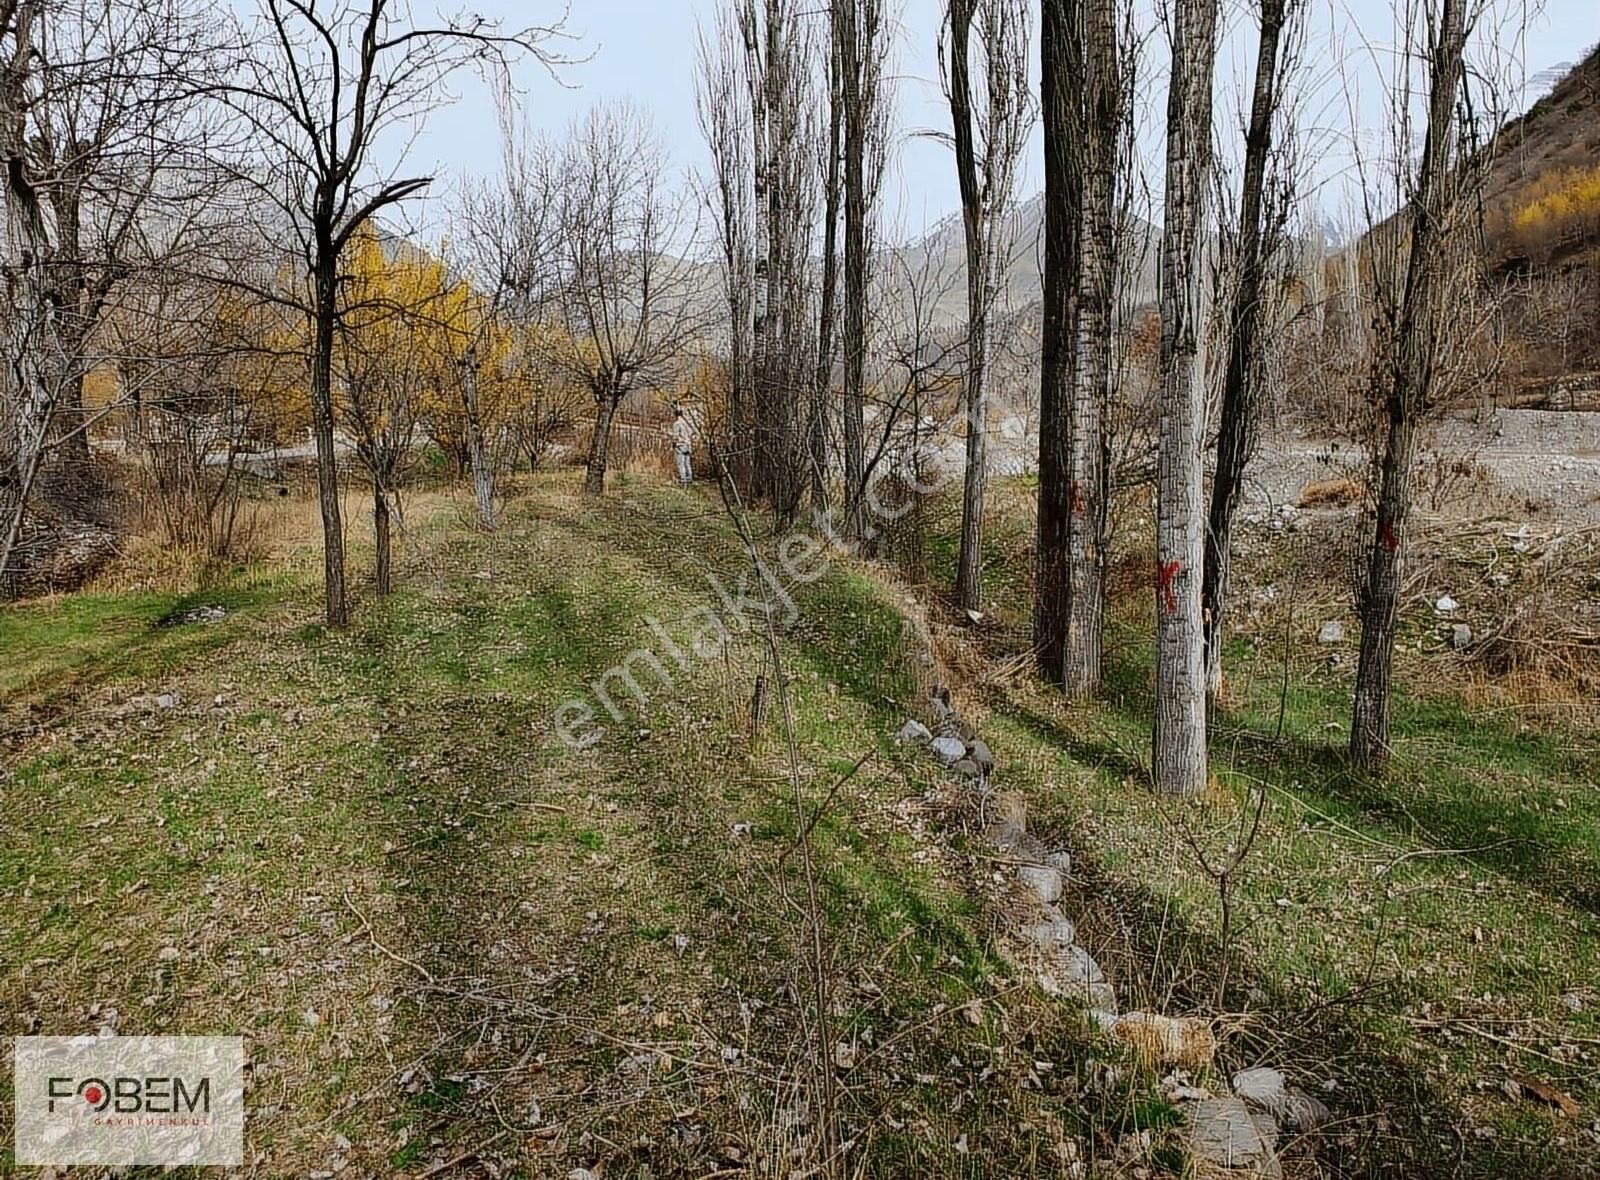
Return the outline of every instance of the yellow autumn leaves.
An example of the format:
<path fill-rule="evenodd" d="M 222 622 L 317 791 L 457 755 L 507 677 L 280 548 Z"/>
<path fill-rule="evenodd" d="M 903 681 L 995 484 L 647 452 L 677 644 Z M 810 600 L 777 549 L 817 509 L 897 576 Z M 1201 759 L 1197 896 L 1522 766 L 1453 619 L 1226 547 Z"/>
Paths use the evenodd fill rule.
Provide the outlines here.
<path fill-rule="evenodd" d="M 343 310 L 337 362 L 346 379 L 335 398 L 365 397 L 376 413 L 412 413 L 432 441 L 461 467 L 465 456 L 467 421 L 460 385 L 469 362 L 476 373 L 480 417 L 487 436 L 514 435 L 519 417 L 549 400 L 566 378 L 551 358 L 569 345 L 556 327 L 506 316 L 489 295 L 449 272 L 441 259 L 413 243 L 381 238 L 370 232 L 361 234 L 349 248 L 341 294 Z"/>
<path fill-rule="evenodd" d="M 1600 164 L 1592 167 L 1564 169 L 1542 178 L 1526 192 L 1523 203 L 1510 216 L 1510 229 L 1520 247 L 1525 251 L 1547 250 L 1567 244 L 1600 238 Z"/>

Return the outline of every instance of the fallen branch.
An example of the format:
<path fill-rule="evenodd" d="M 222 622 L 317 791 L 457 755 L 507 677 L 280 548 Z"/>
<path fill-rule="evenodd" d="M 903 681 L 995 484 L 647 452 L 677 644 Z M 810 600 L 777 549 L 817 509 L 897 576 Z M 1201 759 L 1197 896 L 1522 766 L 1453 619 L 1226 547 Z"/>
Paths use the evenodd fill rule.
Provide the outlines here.
<path fill-rule="evenodd" d="M 508 1130 L 502 1130 L 478 1147 L 449 1160 L 433 1165 L 419 1174 L 419 1180 L 423 1180 L 442 1174 L 467 1163 L 480 1158 L 483 1152 L 510 1133 Z"/>

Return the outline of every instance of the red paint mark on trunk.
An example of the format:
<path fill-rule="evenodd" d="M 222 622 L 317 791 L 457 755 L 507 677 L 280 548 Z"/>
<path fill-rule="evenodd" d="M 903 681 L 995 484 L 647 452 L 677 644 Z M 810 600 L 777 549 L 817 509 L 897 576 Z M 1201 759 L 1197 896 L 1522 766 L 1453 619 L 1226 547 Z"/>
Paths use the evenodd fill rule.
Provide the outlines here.
<path fill-rule="evenodd" d="M 1085 501 L 1080 485 L 1075 482 L 1070 485 L 1071 512 L 1075 515 L 1082 515 L 1086 510 Z"/>
<path fill-rule="evenodd" d="M 1174 585 L 1175 576 L 1182 570 L 1182 563 L 1175 559 L 1160 566 L 1159 575 L 1159 593 L 1161 594 L 1165 610 L 1169 613 L 1174 613 L 1177 609 L 1177 602 Z"/>
<path fill-rule="evenodd" d="M 1389 521 L 1383 521 L 1380 526 L 1380 538 L 1381 542 L 1388 552 L 1392 553 L 1396 552 L 1399 546 L 1399 541 Z"/>

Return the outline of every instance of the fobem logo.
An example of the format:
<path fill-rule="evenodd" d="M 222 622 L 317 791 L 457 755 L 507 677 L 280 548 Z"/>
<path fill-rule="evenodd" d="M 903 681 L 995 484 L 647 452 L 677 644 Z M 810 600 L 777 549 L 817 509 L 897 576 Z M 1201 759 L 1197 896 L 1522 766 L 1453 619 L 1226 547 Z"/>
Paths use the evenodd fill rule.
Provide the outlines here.
<path fill-rule="evenodd" d="M 238 1037 L 18 1037 L 15 1087 L 16 1165 L 158 1164 L 239 1166 L 243 1161 L 244 1093 L 244 1041 Z"/>
<path fill-rule="evenodd" d="M 60 1100 L 76 1099 L 96 1113 L 110 1110 L 117 1114 L 210 1114 L 210 1077 L 186 1078 L 180 1075 L 147 1077 L 121 1076 L 110 1079 L 92 1077 L 76 1080 L 69 1076 L 51 1076 L 47 1082 L 48 1111 L 55 1114 Z"/>

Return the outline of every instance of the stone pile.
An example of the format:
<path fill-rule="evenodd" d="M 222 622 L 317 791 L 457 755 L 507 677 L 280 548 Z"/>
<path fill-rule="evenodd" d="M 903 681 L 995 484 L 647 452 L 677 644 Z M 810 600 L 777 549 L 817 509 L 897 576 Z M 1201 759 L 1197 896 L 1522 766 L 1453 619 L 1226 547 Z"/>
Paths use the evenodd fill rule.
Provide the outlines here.
<path fill-rule="evenodd" d="M 1120 1014 L 1115 987 L 1089 952 L 1078 942 L 1076 924 L 1060 907 L 1072 862 L 1068 851 L 1050 848 L 1026 827 L 1026 801 L 1016 792 L 995 791 L 991 782 L 996 760 L 987 745 L 953 707 L 947 688 L 936 686 L 930 697 L 931 726 L 909 719 L 896 736 L 898 741 L 923 747 L 961 779 L 987 823 L 985 836 L 1012 870 L 1002 907 L 1007 931 L 1000 953 L 1033 978 L 1044 993 L 1065 999 L 1082 1010 L 1089 1029 L 1122 1043 L 1145 1068 L 1174 1071 L 1171 1076 L 1185 1079 L 1213 1068 L 1217 1045 L 1209 1020 L 1136 1011 Z M 1173 1092 L 1185 1115 L 1185 1142 L 1200 1174 L 1219 1178 L 1281 1177 L 1276 1148 L 1281 1128 L 1303 1135 L 1329 1119 L 1327 1107 L 1305 1091 L 1289 1085 L 1282 1071 L 1261 1067 L 1235 1074 L 1231 1089 L 1213 1080 L 1212 1089 L 1184 1084 Z"/>

